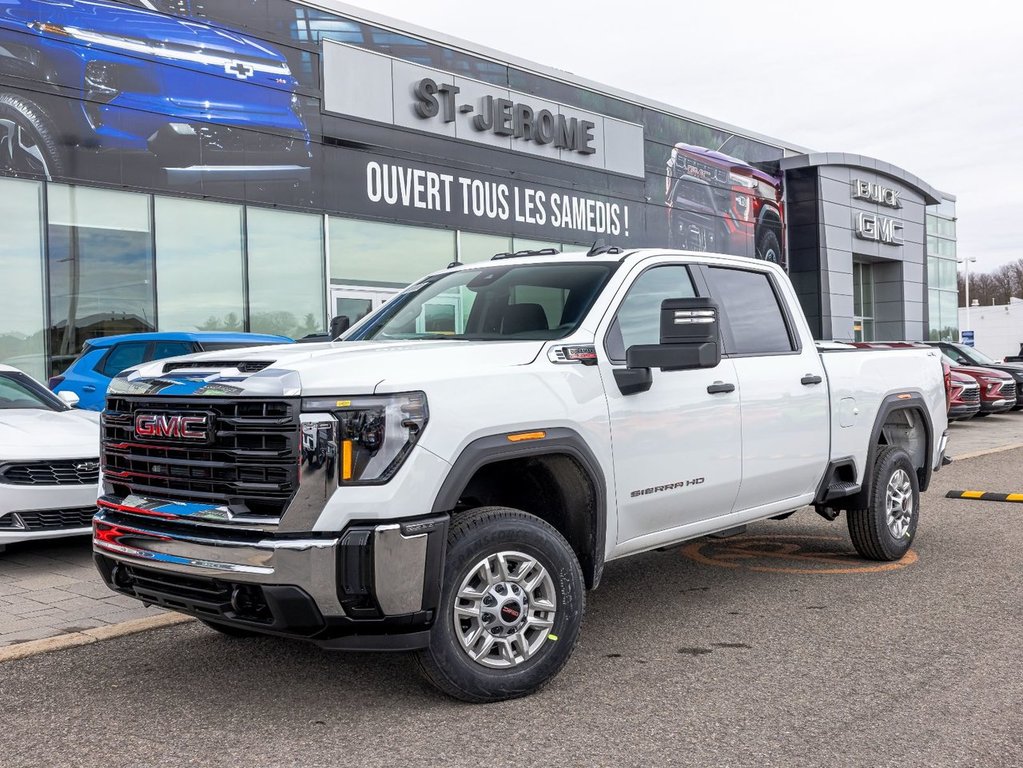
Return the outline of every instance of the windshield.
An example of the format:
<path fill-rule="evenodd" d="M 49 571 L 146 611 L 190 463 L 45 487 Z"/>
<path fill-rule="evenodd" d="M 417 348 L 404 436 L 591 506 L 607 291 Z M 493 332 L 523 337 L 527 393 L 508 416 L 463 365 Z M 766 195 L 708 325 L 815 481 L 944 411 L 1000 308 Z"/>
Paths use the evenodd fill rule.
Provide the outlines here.
<path fill-rule="evenodd" d="M 52 395 L 45 389 L 24 374 L 11 372 L 0 372 L 0 410 L 23 409 L 31 409 L 61 411 L 66 409 L 63 403 Z"/>
<path fill-rule="evenodd" d="M 430 278 L 397 297 L 363 327 L 357 329 L 347 339 L 401 340 L 414 339 L 523 340 L 552 340 L 566 336 L 577 328 L 618 264 L 573 262 L 520 265 L 496 265 L 481 269 L 463 270 Z"/>
<path fill-rule="evenodd" d="M 972 362 L 981 365 L 1000 364 L 999 362 L 992 359 L 974 348 L 970 348 L 959 351 L 963 357 Z"/>

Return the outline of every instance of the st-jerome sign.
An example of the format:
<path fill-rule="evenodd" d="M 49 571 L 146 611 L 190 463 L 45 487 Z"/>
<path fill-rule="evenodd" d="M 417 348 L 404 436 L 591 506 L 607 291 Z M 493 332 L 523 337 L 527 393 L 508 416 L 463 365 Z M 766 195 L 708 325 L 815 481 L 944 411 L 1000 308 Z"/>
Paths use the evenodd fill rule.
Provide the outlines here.
<path fill-rule="evenodd" d="M 554 112 L 545 108 L 535 109 L 527 103 L 487 95 L 480 98 L 477 105 L 469 102 L 458 103 L 457 95 L 462 90 L 457 85 L 437 82 L 431 78 L 423 78 L 413 86 L 415 113 L 424 120 L 439 117 L 446 123 L 455 123 L 456 114 L 474 114 L 471 121 L 473 129 L 481 132 L 490 131 L 499 136 L 508 136 L 586 155 L 595 153 L 597 148 L 593 147 L 595 122 Z"/>

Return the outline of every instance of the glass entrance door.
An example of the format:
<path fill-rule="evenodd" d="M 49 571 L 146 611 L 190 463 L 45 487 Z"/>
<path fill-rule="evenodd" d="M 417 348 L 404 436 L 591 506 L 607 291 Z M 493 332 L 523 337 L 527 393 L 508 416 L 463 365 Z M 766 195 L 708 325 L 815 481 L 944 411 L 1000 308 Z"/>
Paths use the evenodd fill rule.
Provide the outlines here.
<path fill-rule="evenodd" d="M 348 316 L 351 326 L 380 306 L 397 293 L 399 289 L 391 289 L 374 287 L 338 286 L 331 286 L 330 293 L 331 298 L 330 305 L 332 312 L 331 317 Z"/>
<path fill-rule="evenodd" d="M 874 287 L 873 264 L 860 261 L 853 262 L 854 316 L 854 342 L 874 341 Z"/>

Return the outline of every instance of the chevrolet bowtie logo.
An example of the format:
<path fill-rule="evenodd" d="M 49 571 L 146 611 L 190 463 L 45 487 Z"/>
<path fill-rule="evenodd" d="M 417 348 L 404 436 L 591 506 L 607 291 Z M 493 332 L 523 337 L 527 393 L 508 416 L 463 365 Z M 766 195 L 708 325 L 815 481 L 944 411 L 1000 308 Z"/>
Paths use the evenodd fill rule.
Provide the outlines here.
<path fill-rule="evenodd" d="M 239 79 L 244 80 L 250 78 L 254 73 L 254 68 L 246 63 L 239 61 L 232 61 L 225 64 L 225 73 L 233 75 Z"/>

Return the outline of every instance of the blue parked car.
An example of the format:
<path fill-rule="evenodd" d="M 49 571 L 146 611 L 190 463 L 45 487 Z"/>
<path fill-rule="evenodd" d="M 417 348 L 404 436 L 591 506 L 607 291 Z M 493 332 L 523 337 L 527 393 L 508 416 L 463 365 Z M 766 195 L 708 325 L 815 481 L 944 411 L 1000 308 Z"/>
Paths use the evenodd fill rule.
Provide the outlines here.
<path fill-rule="evenodd" d="M 299 185 L 310 179 L 311 145 L 297 94 L 298 82 L 280 51 L 235 31 L 185 16 L 181 17 L 104 0 L 0 0 L 0 170 L 50 178 L 81 174 L 80 161 L 89 153 L 100 161 L 97 166 L 140 175 L 149 182 L 181 189 L 216 182 Z M 109 153 L 117 153 L 126 161 L 110 163 Z"/>
<path fill-rule="evenodd" d="M 264 334 L 225 332 L 153 332 L 110 336 L 88 340 L 82 352 L 61 375 L 49 378 L 48 386 L 55 392 L 72 391 L 80 397 L 79 408 L 99 411 L 103 409 L 106 390 L 111 379 L 121 371 L 144 362 L 200 352 L 279 344 L 294 343 L 289 337 Z"/>

